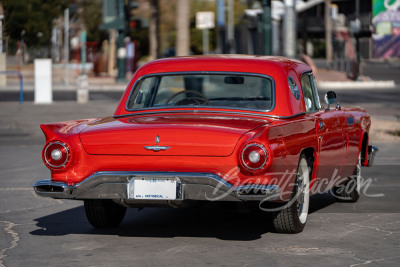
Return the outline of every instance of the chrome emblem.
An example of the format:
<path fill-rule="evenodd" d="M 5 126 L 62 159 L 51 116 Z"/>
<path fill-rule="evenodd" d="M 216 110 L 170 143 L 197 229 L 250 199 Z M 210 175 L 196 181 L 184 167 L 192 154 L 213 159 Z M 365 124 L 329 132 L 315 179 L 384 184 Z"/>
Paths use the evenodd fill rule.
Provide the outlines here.
<path fill-rule="evenodd" d="M 160 137 L 157 135 L 155 139 L 156 145 L 154 146 L 145 146 L 143 147 L 147 150 L 154 150 L 152 151 L 156 152 L 163 150 L 164 151 L 170 148 L 171 147 L 165 146 L 159 146 L 158 144 L 160 141 Z"/>

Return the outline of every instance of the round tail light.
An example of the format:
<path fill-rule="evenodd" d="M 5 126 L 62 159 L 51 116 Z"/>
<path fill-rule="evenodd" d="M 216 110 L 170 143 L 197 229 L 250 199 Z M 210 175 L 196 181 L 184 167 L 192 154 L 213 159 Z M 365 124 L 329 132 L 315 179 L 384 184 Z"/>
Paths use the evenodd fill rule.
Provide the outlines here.
<path fill-rule="evenodd" d="M 44 161 L 46 165 L 50 168 L 62 168 L 66 166 L 70 157 L 70 152 L 68 146 L 64 143 L 58 141 L 54 141 L 47 144 L 48 145 L 44 148 L 43 155 Z"/>
<path fill-rule="evenodd" d="M 246 169 L 251 171 L 255 171 L 259 170 L 263 168 L 267 162 L 268 158 L 267 150 L 266 149 L 263 145 L 259 144 L 249 144 L 243 149 L 241 157 L 242 164 Z"/>

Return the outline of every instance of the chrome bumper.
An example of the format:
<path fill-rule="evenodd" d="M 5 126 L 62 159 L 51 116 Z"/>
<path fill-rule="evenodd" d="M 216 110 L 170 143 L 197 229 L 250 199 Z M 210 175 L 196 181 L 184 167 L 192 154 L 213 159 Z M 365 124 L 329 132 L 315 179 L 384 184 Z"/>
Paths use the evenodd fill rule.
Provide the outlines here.
<path fill-rule="evenodd" d="M 379 151 L 379 148 L 375 146 L 370 145 L 369 147 L 368 145 L 368 152 L 367 159 L 368 165 L 366 166 L 372 166 L 373 162 L 377 152 Z"/>
<path fill-rule="evenodd" d="M 50 180 L 41 180 L 36 182 L 33 186 L 36 193 L 41 196 L 59 199 L 74 199 L 78 200 L 89 199 L 114 199 L 125 200 L 129 202 L 139 202 L 143 201 L 128 197 L 128 187 L 134 178 L 176 178 L 178 187 L 176 200 L 197 200 L 222 201 L 264 200 L 267 199 L 272 201 L 278 199 L 280 192 L 280 188 L 276 185 L 253 185 L 234 187 L 223 179 L 217 175 L 209 173 L 199 173 L 147 172 L 98 172 L 78 184 L 72 186 L 59 182 L 53 182 Z"/>

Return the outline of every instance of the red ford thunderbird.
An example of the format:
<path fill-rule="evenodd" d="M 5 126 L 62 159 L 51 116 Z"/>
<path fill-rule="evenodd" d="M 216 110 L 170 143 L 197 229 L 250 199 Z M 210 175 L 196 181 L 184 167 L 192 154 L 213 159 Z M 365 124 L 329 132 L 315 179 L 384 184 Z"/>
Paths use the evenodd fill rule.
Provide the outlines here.
<path fill-rule="evenodd" d="M 62 199 L 83 200 L 88 221 L 95 227 L 115 227 L 119 225 L 129 207 L 169 206 L 178 207 L 191 201 L 228 201 L 249 204 L 257 203 L 260 208 L 271 212 L 275 232 L 296 233 L 302 231 L 307 221 L 310 195 L 331 190 L 340 199 L 354 202 L 358 200 L 360 185 L 360 167 L 371 165 L 377 148 L 369 145 L 370 116 L 365 110 L 358 108 L 343 108 L 336 101 L 336 94 L 330 90 L 325 96 L 326 107 L 321 107 L 315 80 L 310 67 L 299 61 L 278 57 L 221 55 L 160 59 L 142 66 L 133 76 L 113 116 L 40 125 L 47 139 L 42 155 L 44 163 L 51 171 L 51 179 L 37 181 L 34 185 L 35 192 L 41 196 Z"/>

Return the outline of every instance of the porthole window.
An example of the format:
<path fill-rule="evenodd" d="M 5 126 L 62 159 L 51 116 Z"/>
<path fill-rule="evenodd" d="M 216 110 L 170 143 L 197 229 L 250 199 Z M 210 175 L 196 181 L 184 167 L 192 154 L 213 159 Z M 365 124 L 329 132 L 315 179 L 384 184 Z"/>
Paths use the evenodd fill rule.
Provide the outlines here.
<path fill-rule="evenodd" d="M 297 100 L 299 100 L 300 96 L 299 90 L 297 85 L 293 78 L 291 77 L 288 78 L 289 87 L 292 93 Z"/>

